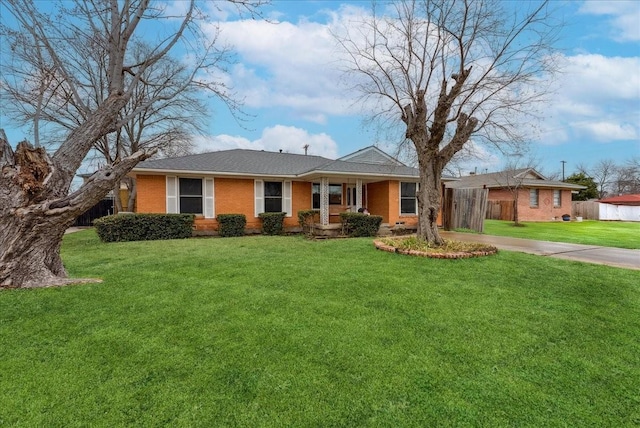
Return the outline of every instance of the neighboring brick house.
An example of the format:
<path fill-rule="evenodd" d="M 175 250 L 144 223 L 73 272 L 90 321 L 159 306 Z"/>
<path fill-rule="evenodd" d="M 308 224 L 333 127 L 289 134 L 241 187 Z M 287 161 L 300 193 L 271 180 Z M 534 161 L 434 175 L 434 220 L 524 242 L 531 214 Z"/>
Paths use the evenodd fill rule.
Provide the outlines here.
<path fill-rule="evenodd" d="M 264 212 L 286 212 L 285 228 L 294 229 L 298 227 L 297 213 L 302 210 L 319 209 L 321 227 L 340 222 L 339 212 L 355 211 L 365 206 L 371 214 L 382 216 L 383 222 L 392 225 L 402 221 L 407 227 L 418 224 L 416 193 L 419 174 L 417 169 L 409 167 L 375 147 L 371 146 L 336 160 L 319 156 L 237 149 L 147 161 L 138 164 L 132 171 L 137 181 L 136 213 L 196 213 L 196 231 L 217 231 L 216 214 L 245 214 L 248 229 L 258 230 L 262 225 L 258 214 Z"/>
<path fill-rule="evenodd" d="M 559 219 L 566 214 L 573 216 L 571 194 L 587 187 L 555 180 L 549 180 L 532 168 L 519 169 L 485 174 L 473 174 L 445 184 L 446 188 L 484 188 L 489 190 L 488 195 L 489 206 L 487 217 L 513 221 L 514 206 L 517 195 L 518 221 L 550 221 Z M 501 214 L 495 215 L 496 208 Z"/>

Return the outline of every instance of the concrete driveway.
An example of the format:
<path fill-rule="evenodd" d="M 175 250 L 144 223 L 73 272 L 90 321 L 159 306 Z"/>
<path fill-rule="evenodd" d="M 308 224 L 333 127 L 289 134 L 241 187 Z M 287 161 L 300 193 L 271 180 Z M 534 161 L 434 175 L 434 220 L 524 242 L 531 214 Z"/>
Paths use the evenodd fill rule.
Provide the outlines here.
<path fill-rule="evenodd" d="M 442 231 L 440 235 L 444 238 L 464 241 L 479 242 L 492 245 L 500 249 L 508 250 L 583 262 L 601 264 L 617 267 L 640 270 L 640 250 L 623 249 L 619 248 L 564 243 L 495 236 L 480 234 L 465 233 Z"/>

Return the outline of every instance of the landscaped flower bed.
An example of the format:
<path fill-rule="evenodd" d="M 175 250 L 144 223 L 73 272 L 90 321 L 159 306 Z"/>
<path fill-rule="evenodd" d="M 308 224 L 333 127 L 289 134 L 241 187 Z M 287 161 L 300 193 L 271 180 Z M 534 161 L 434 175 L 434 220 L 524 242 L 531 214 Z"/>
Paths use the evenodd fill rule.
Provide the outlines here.
<path fill-rule="evenodd" d="M 486 244 L 446 240 L 443 245 L 435 247 L 430 245 L 425 241 L 414 236 L 402 238 L 384 238 L 373 241 L 377 249 L 389 252 L 409 255 L 423 257 L 447 259 L 455 259 L 477 257 L 492 255 L 498 252 L 497 248 Z"/>

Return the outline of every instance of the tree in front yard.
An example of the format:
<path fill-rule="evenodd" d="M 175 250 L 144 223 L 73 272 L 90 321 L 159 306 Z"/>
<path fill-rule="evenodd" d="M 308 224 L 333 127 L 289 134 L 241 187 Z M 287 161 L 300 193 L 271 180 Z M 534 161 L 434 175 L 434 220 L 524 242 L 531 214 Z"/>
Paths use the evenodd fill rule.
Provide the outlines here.
<path fill-rule="evenodd" d="M 68 118 L 65 131 L 51 154 L 40 144 L 43 135 L 38 135 L 35 147 L 26 141 L 20 142 L 14 150 L 0 131 L 0 288 L 62 285 L 69 281 L 60 256 L 60 247 L 64 232 L 78 216 L 100 200 L 139 162 L 154 154 L 154 148 L 143 147 L 131 153 L 125 153 L 93 174 L 78 190 L 70 191 L 75 174 L 94 145 L 106 136 L 119 131 L 146 108 L 151 108 L 166 100 L 181 96 L 185 81 L 155 79 L 148 73 L 180 47 L 190 52 L 190 71 L 186 74 L 193 78 L 214 65 L 219 52 L 214 42 L 207 42 L 198 25 L 202 15 L 195 0 L 179 3 L 179 7 L 169 8 L 166 4 L 149 0 L 106 0 L 63 2 L 34 2 L 30 0 L 3 0 L 0 34 L 2 38 L 2 97 L 24 95 L 22 106 L 32 111 L 35 133 L 39 131 L 39 122 L 56 122 L 56 114 Z M 154 44 L 141 56 L 134 56 L 131 50 L 143 37 L 153 34 Z M 229 0 L 239 6 L 254 9 L 262 0 Z M 134 109 L 125 109 L 136 95 L 143 97 Z M 209 90 L 221 89 L 219 85 L 208 81 Z"/>
<path fill-rule="evenodd" d="M 374 117 L 387 124 L 399 125 L 404 138 L 411 141 L 416 150 L 420 176 L 418 193 L 419 225 L 417 234 L 431 243 L 440 245 L 443 241 L 438 232 L 437 219 L 441 204 L 441 175 L 447 164 L 471 139 L 505 151 L 520 151 L 517 147 L 526 141 L 525 122 L 536 119 L 535 108 L 549 93 L 547 80 L 556 67 L 553 46 L 558 28 L 552 20 L 547 1 L 513 3 L 489 0 L 406 0 L 373 5 L 371 13 L 335 31 L 335 36 L 346 54 L 348 76 L 362 95 L 364 105 L 371 107 Z"/>

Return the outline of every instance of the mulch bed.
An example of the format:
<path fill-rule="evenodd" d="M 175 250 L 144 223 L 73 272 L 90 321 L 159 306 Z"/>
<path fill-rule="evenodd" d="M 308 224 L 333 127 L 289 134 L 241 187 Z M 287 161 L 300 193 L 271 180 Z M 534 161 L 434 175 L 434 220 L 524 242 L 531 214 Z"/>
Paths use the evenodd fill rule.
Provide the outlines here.
<path fill-rule="evenodd" d="M 494 247 L 487 247 L 481 250 L 457 251 L 448 252 L 438 249 L 431 251 L 424 251 L 404 249 L 398 248 L 375 239 L 374 244 L 377 249 L 384 251 L 412 256 L 432 258 L 443 259 L 458 259 L 478 257 L 493 255 L 497 253 L 498 249 Z"/>

